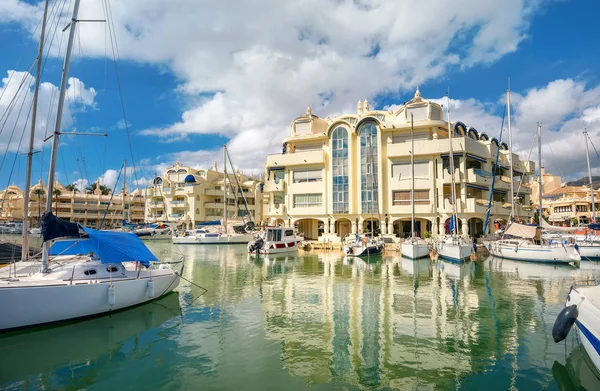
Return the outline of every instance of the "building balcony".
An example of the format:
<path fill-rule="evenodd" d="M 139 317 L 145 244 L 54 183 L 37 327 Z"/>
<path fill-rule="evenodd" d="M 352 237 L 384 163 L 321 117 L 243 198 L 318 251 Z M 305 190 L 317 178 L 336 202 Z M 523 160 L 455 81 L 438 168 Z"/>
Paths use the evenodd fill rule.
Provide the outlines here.
<path fill-rule="evenodd" d="M 442 183 L 447 184 L 451 184 L 452 182 L 452 176 L 447 169 L 443 168 L 443 173 L 439 173 L 441 177 L 443 174 Z M 459 169 L 455 169 L 454 174 L 454 182 L 457 184 L 461 183 L 465 177 L 464 173 L 462 173 Z"/>
<path fill-rule="evenodd" d="M 270 168 L 296 166 L 320 164 L 323 164 L 325 160 L 323 150 L 318 150 L 316 151 L 301 151 L 293 153 L 279 154 L 272 154 L 267 157 L 267 167 Z"/>
<path fill-rule="evenodd" d="M 183 206 L 187 205 L 186 201 L 184 200 L 174 200 L 169 203 L 172 205 Z"/>
<path fill-rule="evenodd" d="M 285 190 L 285 180 L 281 179 L 277 179 L 279 180 L 269 180 L 265 182 L 265 185 L 263 191 L 264 193 L 273 192 L 284 192 Z"/>
<path fill-rule="evenodd" d="M 211 189 L 206 189 L 204 193 L 205 195 L 210 196 L 223 196 L 224 193 L 223 190 Z"/>
<path fill-rule="evenodd" d="M 466 172 L 466 182 L 470 183 L 488 187 L 491 185 L 493 177 L 492 178 L 492 173 L 484 170 L 473 168 L 469 168 Z"/>
<path fill-rule="evenodd" d="M 469 213 L 486 214 L 489 202 L 489 200 L 480 199 L 472 198 L 467 198 L 466 200 L 464 212 Z M 491 212 L 495 205 L 493 202 Z"/>
<path fill-rule="evenodd" d="M 449 198 L 445 198 L 440 204 L 440 208 L 439 206 L 438 211 L 440 213 L 452 214 L 453 212 L 452 204 L 450 202 Z M 464 209 L 463 204 L 461 200 L 458 200 L 457 203 L 456 208 L 456 212 L 459 213 L 463 213 Z"/>

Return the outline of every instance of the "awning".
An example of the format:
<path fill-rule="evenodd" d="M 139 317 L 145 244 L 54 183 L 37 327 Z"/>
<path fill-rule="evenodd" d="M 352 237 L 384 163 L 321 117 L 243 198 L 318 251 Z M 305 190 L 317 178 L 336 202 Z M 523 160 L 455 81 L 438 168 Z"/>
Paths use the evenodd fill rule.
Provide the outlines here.
<path fill-rule="evenodd" d="M 483 158 L 467 153 L 466 156 L 468 158 L 469 158 L 485 163 L 487 163 L 487 159 Z"/>
<path fill-rule="evenodd" d="M 529 225 L 524 225 L 516 223 L 511 223 L 505 233 L 505 235 L 509 235 L 517 237 L 526 238 L 535 238 L 537 234 L 537 226 Z"/>
<path fill-rule="evenodd" d="M 494 189 L 493 191 L 494 193 L 503 194 L 507 194 L 507 191 L 498 189 Z"/>
<path fill-rule="evenodd" d="M 489 190 L 489 188 L 484 186 L 477 185 L 469 183 L 468 184 L 467 182 L 466 187 L 476 189 L 487 191 Z"/>

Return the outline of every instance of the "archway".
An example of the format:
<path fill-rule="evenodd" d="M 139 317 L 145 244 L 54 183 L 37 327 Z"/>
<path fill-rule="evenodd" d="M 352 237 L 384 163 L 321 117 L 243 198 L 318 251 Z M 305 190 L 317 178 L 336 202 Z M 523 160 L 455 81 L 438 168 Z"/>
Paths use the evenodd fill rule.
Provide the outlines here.
<path fill-rule="evenodd" d="M 378 219 L 374 218 L 368 218 L 363 221 L 363 233 L 367 234 L 367 233 L 371 234 L 372 233 L 374 237 L 380 234 L 380 223 Z"/>
<path fill-rule="evenodd" d="M 394 230 L 394 234 L 401 238 L 407 238 L 411 237 L 411 223 L 410 219 L 399 219 L 393 222 Z M 423 238 L 424 232 L 431 232 L 432 228 L 431 222 L 427 219 L 417 218 L 414 225 L 415 229 L 416 236 Z"/>
<path fill-rule="evenodd" d="M 296 220 L 295 225 L 300 235 L 303 235 L 304 238 L 310 240 L 317 240 L 320 235 L 323 231 L 324 224 L 320 220 L 314 219 L 301 219 L 297 221 Z"/>
<path fill-rule="evenodd" d="M 343 239 L 348 235 L 351 233 L 351 221 L 346 218 L 342 218 L 335 221 L 335 231 L 336 235 L 342 239 Z"/>
<path fill-rule="evenodd" d="M 451 228 L 450 230 L 450 225 L 451 219 L 449 218 L 448 217 L 445 221 L 444 226 L 444 230 L 446 234 L 451 234 L 452 232 Z M 455 219 L 457 220 L 458 224 L 456 228 L 457 233 L 462 233 L 462 220 L 459 218 Z"/>
<path fill-rule="evenodd" d="M 475 217 L 472 218 L 468 220 L 469 232 L 471 236 L 472 237 L 477 238 L 483 235 L 484 235 L 484 223 L 482 219 Z"/>

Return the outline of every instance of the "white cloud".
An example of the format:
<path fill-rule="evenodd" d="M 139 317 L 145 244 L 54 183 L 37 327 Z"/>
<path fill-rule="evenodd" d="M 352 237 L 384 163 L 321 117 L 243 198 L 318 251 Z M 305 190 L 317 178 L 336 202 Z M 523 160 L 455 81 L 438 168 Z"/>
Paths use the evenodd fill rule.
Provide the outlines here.
<path fill-rule="evenodd" d="M 0 148 L 3 152 L 8 147 L 8 151 L 16 151 L 22 138 L 20 151 L 25 151 L 28 146 L 31 121 L 30 114 L 32 109 L 34 78 L 30 73 L 10 70 L 3 79 L 0 88 L 0 127 L 2 131 L 0 135 Z M 36 134 L 34 146 L 37 150 L 42 147 L 43 139 L 54 130 L 57 108 L 58 87 L 47 81 L 40 84 L 36 125 Z M 93 106 L 96 93 L 95 88 L 87 88 L 83 82 L 76 78 L 69 78 L 67 92 L 71 104 L 65 104 L 63 112 L 62 129 L 68 129 L 75 125 L 74 114 Z"/>
<path fill-rule="evenodd" d="M 280 140 L 287 134 L 287 126 L 309 103 L 317 113 L 325 107 L 330 114 L 348 111 L 358 99 L 371 98 L 382 92 L 393 92 L 413 87 L 433 78 L 443 77 L 449 67 L 469 67 L 481 63 L 489 63 L 516 49 L 521 41 L 526 38 L 529 18 L 539 7 L 541 0 L 508 0 L 504 2 L 489 0 L 424 0 L 419 2 L 394 0 L 302 0 L 292 1 L 260 0 L 236 3 L 233 8 L 229 2 L 192 2 L 180 0 L 131 0 L 110 3 L 121 58 L 167 67 L 181 81 L 178 90 L 187 100 L 187 108 L 179 122 L 145 130 L 145 134 L 158 136 L 164 141 L 183 138 L 190 134 L 221 134 L 231 138 L 232 155 L 245 157 L 241 165 L 261 169 L 265 153 L 280 151 Z M 98 23 L 80 24 L 81 40 L 85 56 L 105 56 L 105 25 Z M 22 22 L 36 39 L 32 15 L 41 14 L 41 7 L 10 0 L 4 18 Z M 105 18 L 101 0 L 83 0 L 80 12 L 80 19 L 100 19 Z"/>
<path fill-rule="evenodd" d="M 114 187 L 116 183 L 119 176 L 119 172 L 115 170 L 112 169 L 108 169 L 102 176 L 97 179 L 100 184 L 105 186 L 112 190 Z M 121 187 L 122 189 L 123 180 L 122 175 L 119 181 L 120 181 L 120 186 L 116 190 L 117 194 L 119 191 Z"/>

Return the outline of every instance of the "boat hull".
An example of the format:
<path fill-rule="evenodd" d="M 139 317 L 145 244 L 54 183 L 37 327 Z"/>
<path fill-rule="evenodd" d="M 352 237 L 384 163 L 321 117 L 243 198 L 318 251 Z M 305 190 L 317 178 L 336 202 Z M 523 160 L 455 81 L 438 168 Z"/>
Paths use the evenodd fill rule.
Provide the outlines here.
<path fill-rule="evenodd" d="M 403 243 L 401 246 L 401 252 L 402 256 L 411 259 L 418 259 L 430 256 L 429 255 L 429 247 L 427 243 Z"/>
<path fill-rule="evenodd" d="M 19 281 L 3 281 L 0 285 L 0 306 L 4 315 L 0 318 L 0 330 L 20 328 L 103 314 L 138 305 L 155 299 L 171 291 L 179 285 L 180 276 L 170 270 L 155 270 L 151 275 L 147 272 L 138 278 L 130 278 L 107 280 L 75 280 L 72 285 L 67 281 L 59 280 L 40 283 L 28 283 L 26 278 Z M 112 284 L 114 288 L 114 304 L 110 305 L 109 288 Z"/>
<path fill-rule="evenodd" d="M 440 257 L 447 260 L 455 262 L 463 262 L 469 258 L 473 251 L 473 247 L 468 244 L 459 244 L 439 242 L 437 246 L 437 251 Z"/>
<path fill-rule="evenodd" d="M 491 255 L 502 258 L 516 260 L 532 262 L 555 263 L 566 263 L 577 262 L 582 258 L 574 247 L 566 246 L 547 247 L 537 246 L 524 246 L 508 245 L 496 242 L 489 242 L 486 246 Z"/>
<path fill-rule="evenodd" d="M 262 248 L 258 250 L 258 253 L 263 255 L 268 254 L 277 254 L 294 252 L 298 252 L 298 247 L 302 241 L 293 242 L 280 243 L 266 242 Z M 252 254 L 257 252 L 248 252 Z"/>
<path fill-rule="evenodd" d="M 344 253 L 349 256 L 358 257 L 364 257 L 376 255 L 381 254 L 383 250 L 383 246 L 372 244 L 362 246 L 346 246 L 344 249 Z"/>
<path fill-rule="evenodd" d="M 247 244 L 254 239 L 254 235 L 250 234 L 242 235 L 223 236 L 225 235 L 202 237 L 204 236 L 182 236 L 172 237 L 173 243 L 178 244 L 192 244 L 209 245 L 213 245 L 242 244 Z"/>
<path fill-rule="evenodd" d="M 578 250 L 582 260 L 592 260 L 596 261 L 600 260 L 600 245 L 596 244 L 597 245 L 591 245 L 587 244 L 589 245 L 578 245 Z"/>
<path fill-rule="evenodd" d="M 593 287 L 573 288 L 567 297 L 566 307 L 574 304 L 578 306 L 578 315 L 575 324 L 579 332 L 579 337 L 586 352 L 594 365 L 596 370 L 600 372 L 600 286 Z"/>

